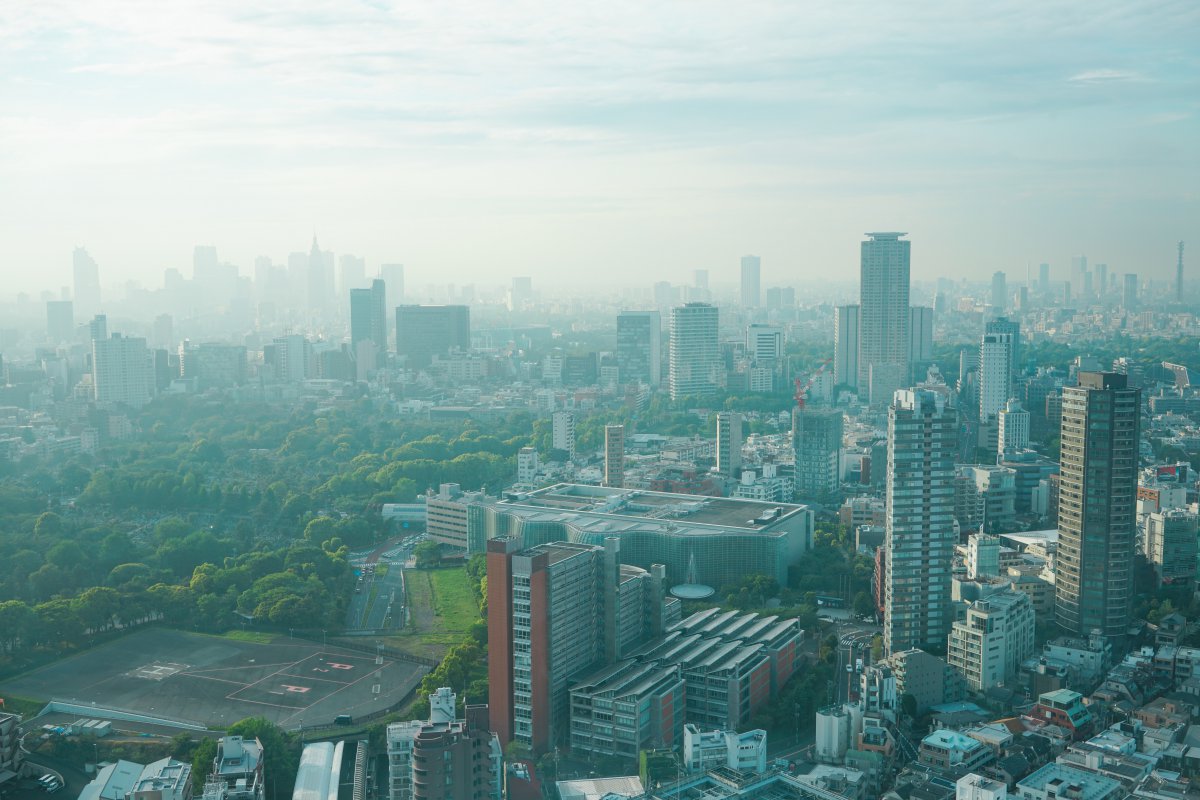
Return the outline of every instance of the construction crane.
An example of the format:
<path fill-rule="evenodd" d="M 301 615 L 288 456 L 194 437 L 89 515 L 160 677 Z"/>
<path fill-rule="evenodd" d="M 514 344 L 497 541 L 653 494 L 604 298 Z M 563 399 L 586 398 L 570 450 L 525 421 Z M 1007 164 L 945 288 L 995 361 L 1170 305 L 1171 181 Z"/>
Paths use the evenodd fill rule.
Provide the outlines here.
<path fill-rule="evenodd" d="M 795 392 L 794 397 L 797 409 L 804 409 L 806 404 L 808 393 L 817 377 L 824 373 L 827 366 L 833 360 L 828 358 L 821 361 L 817 369 L 811 373 L 806 381 L 803 377 L 799 377 L 794 380 Z"/>

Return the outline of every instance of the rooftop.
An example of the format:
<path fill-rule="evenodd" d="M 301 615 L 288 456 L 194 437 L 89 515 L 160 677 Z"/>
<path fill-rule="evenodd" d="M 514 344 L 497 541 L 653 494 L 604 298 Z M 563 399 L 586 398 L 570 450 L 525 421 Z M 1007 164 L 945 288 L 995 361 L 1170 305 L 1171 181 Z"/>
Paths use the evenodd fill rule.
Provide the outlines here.
<path fill-rule="evenodd" d="M 958 732 L 945 729 L 939 729 L 929 734 L 921 740 L 921 744 L 948 750 L 971 750 L 985 746 L 982 742 Z"/>
<path fill-rule="evenodd" d="M 1064 789 L 1068 786 L 1078 787 L 1078 792 L 1072 796 L 1079 800 L 1098 800 L 1109 797 L 1121 786 L 1117 781 L 1094 773 L 1054 763 L 1044 766 L 1018 782 L 1018 788 L 1025 787 L 1040 791 L 1053 784 L 1059 787 L 1058 795 L 1065 796 Z"/>
<path fill-rule="evenodd" d="M 646 520 L 681 523 L 693 527 L 707 527 L 755 532 L 771 528 L 780 521 L 807 510 L 803 505 L 764 502 L 740 498 L 723 498 L 563 483 L 528 493 L 510 494 L 498 504 L 501 508 L 523 512 L 528 517 L 540 510 L 551 513 L 547 520 L 556 519 L 563 512 L 571 512 L 573 516 L 583 515 L 592 516 L 609 524 L 622 520 L 644 524 Z"/>

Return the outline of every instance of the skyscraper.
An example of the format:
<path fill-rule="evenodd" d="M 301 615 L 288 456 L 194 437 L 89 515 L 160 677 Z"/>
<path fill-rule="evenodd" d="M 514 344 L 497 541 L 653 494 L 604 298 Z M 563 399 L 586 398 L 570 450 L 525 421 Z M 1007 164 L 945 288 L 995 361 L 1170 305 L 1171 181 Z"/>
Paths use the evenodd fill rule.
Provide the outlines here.
<path fill-rule="evenodd" d="M 96 401 L 100 403 L 121 403 L 136 409 L 146 404 L 154 395 L 155 387 L 153 363 L 144 338 L 125 337 L 114 333 L 111 338 L 94 340 L 92 344 L 93 352 L 93 377 Z"/>
<path fill-rule="evenodd" d="M 793 412 L 792 436 L 795 470 L 795 492 L 802 502 L 827 499 L 836 494 L 840 487 L 840 461 L 844 424 L 843 412 L 839 409 L 795 408 Z"/>
<path fill-rule="evenodd" d="M 344 254 L 339 257 L 339 289 L 343 294 L 354 289 L 361 289 L 367 287 L 365 258 L 349 254 Z"/>
<path fill-rule="evenodd" d="M 96 314 L 89 323 L 89 338 L 91 342 L 108 340 L 107 318 L 105 314 Z"/>
<path fill-rule="evenodd" d="M 1179 241 L 1177 246 L 1178 250 L 1175 287 L 1176 302 L 1182 302 L 1183 298 L 1183 281 L 1184 265 L 1183 261 L 1184 245 L 1184 241 Z"/>
<path fill-rule="evenodd" d="M 955 541 L 954 510 L 955 457 L 957 448 L 957 415 L 944 394 L 926 389 L 899 390 L 888 413 L 888 454 L 885 513 L 885 605 L 884 646 L 889 654 L 917 647 L 942 648 L 955 616 L 951 598 L 951 573 Z"/>
<path fill-rule="evenodd" d="M 657 387 L 661 382 L 661 319 L 659 310 L 649 311 L 621 311 L 617 318 L 617 363 L 619 380 L 623 383 L 641 382 Z"/>
<path fill-rule="evenodd" d="M 315 234 L 308 258 L 306 279 L 307 307 L 310 311 L 324 312 L 329 310 L 334 302 L 335 281 L 334 256 L 332 252 L 320 250 Z"/>
<path fill-rule="evenodd" d="M 1012 336 L 1006 333 L 988 333 L 983 335 L 980 347 L 979 370 L 979 419 L 981 423 L 991 423 L 1005 406 L 1007 401 L 1012 395 L 1011 365 L 1012 361 Z"/>
<path fill-rule="evenodd" d="M 858 362 L 859 350 L 859 315 L 860 307 L 855 304 L 835 307 L 834 358 L 834 379 L 836 385 L 857 389 L 859 378 Z"/>
<path fill-rule="evenodd" d="M 733 477 L 741 467 L 742 461 L 742 416 L 738 412 L 718 412 L 717 419 L 717 471 L 723 475 Z"/>
<path fill-rule="evenodd" d="M 866 233 L 869 239 L 861 243 L 860 306 L 858 374 L 858 388 L 861 393 L 869 387 L 871 366 L 890 364 L 898 365 L 900 374 L 906 376 L 908 371 L 910 260 L 911 242 L 899 238 L 907 234 L 896 232 Z"/>
<path fill-rule="evenodd" d="M 400 305 L 405 303 L 405 282 L 404 265 L 399 263 L 380 264 L 379 276 L 384 282 L 393 305 Z"/>
<path fill-rule="evenodd" d="M 73 302 L 68 300 L 52 301 L 46 303 L 47 332 L 48 338 L 52 343 L 57 344 L 71 341 L 74 337 L 74 319 Z"/>
<path fill-rule="evenodd" d="M 85 317 L 90 314 L 97 313 L 101 308 L 101 293 L 98 267 L 97 263 L 83 247 L 76 247 L 73 253 L 73 278 L 75 310 Z"/>
<path fill-rule="evenodd" d="M 1006 310 L 1007 304 L 1007 295 L 1006 274 L 1002 271 L 997 271 L 992 275 L 990 298 L 990 303 L 997 312 L 1002 312 Z"/>
<path fill-rule="evenodd" d="M 672 400 L 691 395 L 710 395 L 717 391 L 721 383 L 721 363 L 718 339 L 718 308 L 704 303 L 691 303 L 671 309 L 669 368 L 670 393 Z"/>
<path fill-rule="evenodd" d="M 408 368 L 422 369 L 431 365 L 434 355 L 445 355 L 454 350 L 468 350 L 471 345 L 470 320 L 469 307 L 460 305 L 401 305 L 396 307 L 396 349 L 398 356 L 406 357 Z"/>
<path fill-rule="evenodd" d="M 754 255 L 748 255 L 741 258 L 741 306 L 748 308 L 758 308 L 761 304 L 761 258 Z"/>
<path fill-rule="evenodd" d="M 1041 263 L 1039 266 L 1039 290 L 1044 294 L 1049 292 L 1050 284 L 1050 265 L 1047 263 Z"/>
<path fill-rule="evenodd" d="M 624 425 L 605 425 L 604 454 L 604 471 L 603 486 L 613 488 L 624 488 L 624 462 L 625 458 L 624 437 Z"/>
<path fill-rule="evenodd" d="M 1131 312 L 1137 310 L 1138 306 L 1138 275 L 1133 273 L 1126 273 L 1123 277 L 1122 308 L 1127 312 Z"/>
<path fill-rule="evenodd" d="M 924 376 L 928 364 L 933 358 L 933 334 L 934 308 L 922 306 L 912 306 L 910 312 L 908 357 L 910 368 L 910 380 L 915 380 Z"/>
<path fill-rule="evenodd" d="M 985 328 L 985 334 L 1007 334 L 1011 337 L 1010 362 L 1009 368 L 1011 379 L 1014 383 L 1023 370 L 1020 325 L 1017 321 L 1002 316 L 987 321 Z"/>
<path fill-rule="evenodd" d="M 387 351 L 386 321 L 386 287 L 383 279 L 374 279 L 370 288 L 350 288 L 350 311 L 351 345 L 357 354 L 358 343 L 368 340 L 373 342 L 380 353 Z"/>
<path fill-rule="evenodd" d="M 1135 525 L 1138 476 L 1140 390 L 1127 388 L 1127 377 L 1116 373 L 1079 372 L 1077 387 L 1063 387 L 1058 517 L 1059 541 L 1055 586 L 1057 623 L 1065 632 L 1084 637 L 1096 629 L 1107 637 L 1124 637 L 1129 625 L 1134 586 Z"/>

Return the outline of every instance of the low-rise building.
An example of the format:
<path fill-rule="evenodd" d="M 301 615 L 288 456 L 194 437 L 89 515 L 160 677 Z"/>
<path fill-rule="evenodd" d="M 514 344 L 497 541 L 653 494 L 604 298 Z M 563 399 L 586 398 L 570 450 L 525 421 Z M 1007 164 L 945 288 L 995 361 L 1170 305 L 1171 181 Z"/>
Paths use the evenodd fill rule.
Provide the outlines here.
<path fill-rule="evenodd" d="M 1023 800 L 1113 800 L 1121 796 L 1121 787 L 1118 782 L 1109 778 L 1072 767 L 1055 763 L 1044 766 L 1017 783 L 1017 796 Z"/>
<path fill-rule="evenodd" d="M 961 770 L 974 771 L 992 761 L 995 756 L 992 750 L 983 742 L 955 731 L 941 729 L 930 733 L 922 739 L 918 751 L 918 760 L 920 764 L 947 772 Z"/>
<path fill-rule="evenodd" d="M 264 756 L 262 744 L 258 739 L 247 740 L 240 736 L 227 736 L 219 738 L 211 772 L 204 786 L 203 800 L 264 800 Z"/>
<path fill-rule="evenodd" d="M 684 767 L 691 775 L 723 767 L 742 771 L 765 772 L 767 768 L 767 732 L 757 729 L 740 733 L 728 730 L 703 731 L 694 724 L 686 724 L 683 731 L 683 747 L 682 751 Z"/>

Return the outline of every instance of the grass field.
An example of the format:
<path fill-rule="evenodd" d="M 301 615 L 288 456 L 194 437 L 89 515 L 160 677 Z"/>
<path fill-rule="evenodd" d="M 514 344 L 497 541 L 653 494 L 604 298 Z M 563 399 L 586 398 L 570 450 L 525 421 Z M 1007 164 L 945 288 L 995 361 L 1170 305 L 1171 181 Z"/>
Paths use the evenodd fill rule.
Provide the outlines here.
<path fill-rule="evenodd" d="M 269 644 L 277 637 L 271 633 L 237 630 L 232 630 L 223 634 L 222 637 L 237 641 L 250 642 L 262 644 Z"/>
<path fill-rule="evenodd" d="M 428 658 L 442 659 L 448 649 L 462 641 L 472 624 L 479 619 L 478 606 L 472 593 L 467 572 L 460 568 L 434 570 L 405 569 L 405 581 L 408 610 L 408 623 L 403 632 L 386 638 L 388 645 L 402 651 Z"/>

